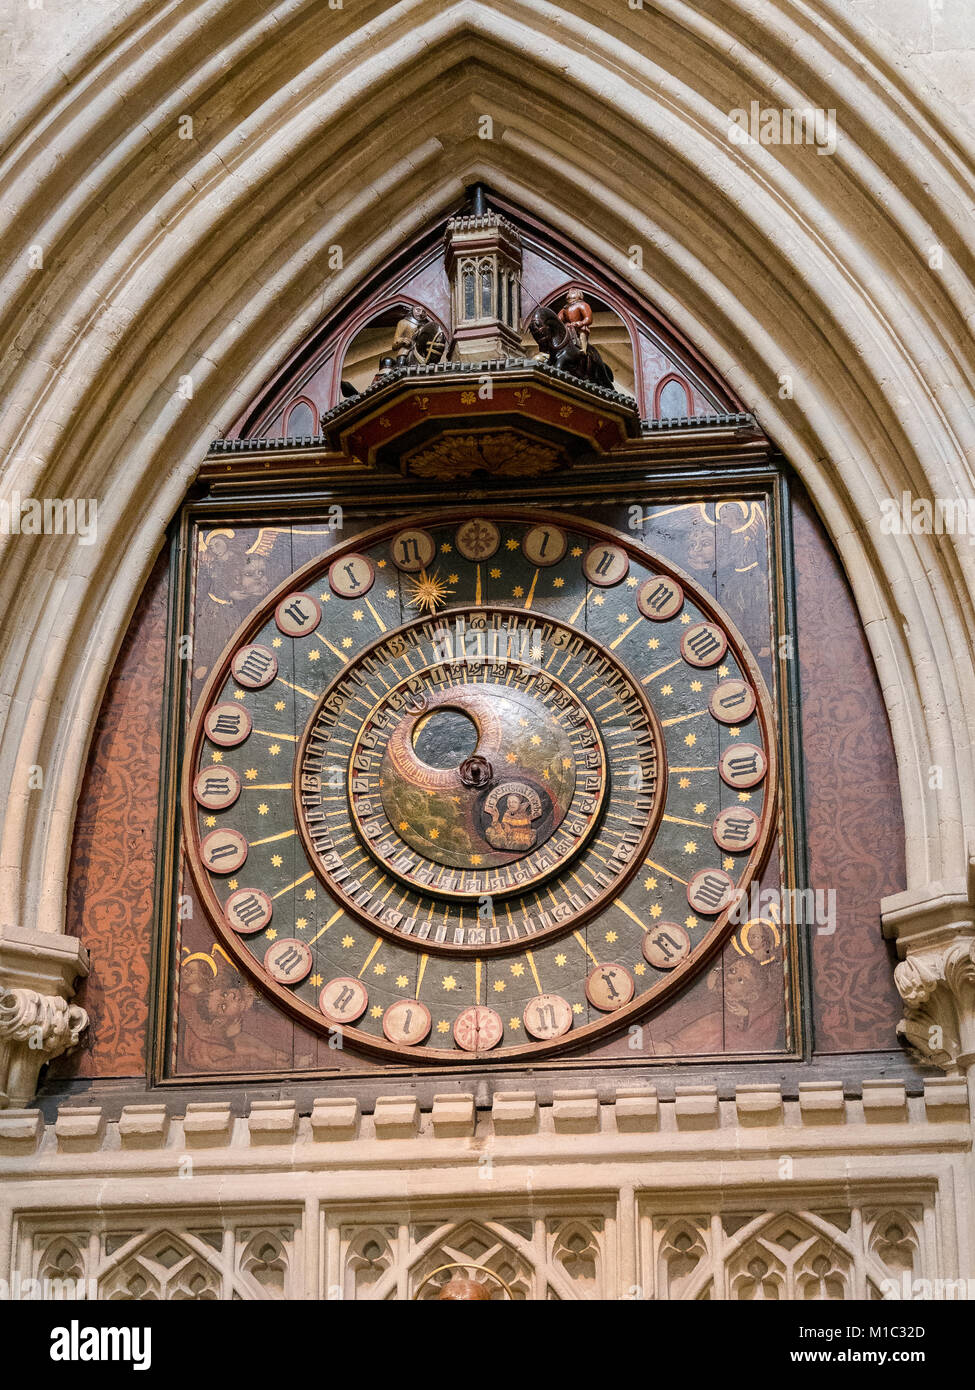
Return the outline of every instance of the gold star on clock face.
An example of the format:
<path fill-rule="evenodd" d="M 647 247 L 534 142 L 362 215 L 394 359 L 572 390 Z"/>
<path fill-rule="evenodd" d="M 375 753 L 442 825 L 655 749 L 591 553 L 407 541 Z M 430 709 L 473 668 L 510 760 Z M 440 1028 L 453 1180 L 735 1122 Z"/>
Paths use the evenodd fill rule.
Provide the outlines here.
<path fill-rule="evenodd" d="M 756 821 L 738 804 L 739 789 L 752 779 L 752 743 L 775 767 L 767 744 L 772 715 L 745 716 L 738 685 L 761 685 L 731 622 L 682 562 L 680 531 L 666 534 L 673 556 L 656 556 L 650 525 L 640 540 L 603 524 L 609 512 L 584 501 L 532 516 L 493 502 L 464 514 L 409 515 L 331 545 L 253 609 L 222 668 L 198 673 L 208 707 L 194 717 L 190 847 L 201 873 L 212 856 L 238 854 L 232 879 L 210 873 L 217 933 L 255 961 L 254 975 L 302 1024 L 325 1035 L 339 1028 L 355 1057 L 453 1066 L 489 1056 L 499 1068 L 566 1052 L 582 1058 L 632 1019 L 642 1025 L 658 998 L 689 980 L 719 946 L 707 878 L 720 868 L 737 886 L 749 884 L 755 864 L 734 837 Z M 624 971 L 630 1000 L 623 1015 L 600 1009 L 596 971 Z M 773 777 L 759 780 L 739 794 L 751 802 L 765 846 L 774 812 Z M 467 539 L 471 524 L 488 538 L 475 554 Z M 235 894 L 254 925 L 233 920 Z M 284 980 L 290 960 L 302 978 Z"/>
<path fill-rule="evenodd" d="M 404 582 L 408 593 L 407 604 L 422 613 L 432 614 L 444 605 L 453 592 L 446 581 L 441 578 L 437 569 L 431 575 L 425 569 L 417 576 L 404 575 Z"/>

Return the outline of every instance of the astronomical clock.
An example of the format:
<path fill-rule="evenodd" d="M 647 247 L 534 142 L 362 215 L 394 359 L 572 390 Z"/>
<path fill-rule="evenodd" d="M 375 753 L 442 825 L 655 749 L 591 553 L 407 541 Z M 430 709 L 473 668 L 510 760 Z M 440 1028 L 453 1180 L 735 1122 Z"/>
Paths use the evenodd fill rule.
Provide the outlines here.
<path fill-rule="evenodd" d="M 527 507 L 481 507 L 472 514 L 431 510 L 399 518 L 338 542 L 283 581 L 240 623 L 205 683 L 193 716 L 182 775 L 187 851 L 198 894 L 228 955 L 288 1012 L 368 1053 L 420 1062 L 545 1057 L 617 1029 L 645 1014 L 706 964 L 726 936 L 729 909 L 763 862 L 776 816 L 777 752 L 770 698 L 760 671 L 730 615 L 683 570 L 622 533 L 579 516 Z"/>
<path fill-rule="evenodd" d="M 488 1069 L 642 1067 L 649 1063 L 803 1054 L 811 1027 L 803 992 L 809 943 L 783 906 L 807 875 L 797 603 L 791 564 L 795 507 L 786 470 L 752 417 L 658 314 L 523 217 L 474 202 L 388 265 L 383 280 L 313 334 L 211 449 L 174 527 L 168 564 L 168 648 L 157 842 L 155 1075 L 160 1082 L 205 1077 Z M 801 601 L 827 631 L 844 602 L 826 571 Z M 804 697 L 823 731 L 857 707 L 858 691 L 825 705 L 810 686 Z M 809 775 L 830 756 L 828 734 Z"/>

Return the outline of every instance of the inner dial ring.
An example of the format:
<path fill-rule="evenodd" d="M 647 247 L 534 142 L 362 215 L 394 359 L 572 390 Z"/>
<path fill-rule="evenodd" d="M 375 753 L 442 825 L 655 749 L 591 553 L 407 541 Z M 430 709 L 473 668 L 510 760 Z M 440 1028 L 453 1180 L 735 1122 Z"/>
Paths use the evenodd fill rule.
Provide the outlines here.
<path fill-rule="evenodd" d="M 511 609 L 474 607 L 410 623 L 367 648 L 325 691 L 300 740 L 295 787 L 299 829 L 312 862 L 332 895 L 376 930 L 426 951 L 476 953 L 516 949 L 580 925 L 621 890 L 645 855 L 662 809 L 666 780 L 662 739 L 654 711 L 607 649 L 569 626 Z"/>
<path fill-rule="evenodd" d="M 485 657 L 482 668 L 432 663 L 386 694 L 367 715 L 353 746 L 349 791 L 354 824 L 374 856 L 402 878 L 438 897 L 477 902 L 483 897 L 510 897 L 547 880 L 574 856 L 594 831 L 607 787 L 606 756 L 597 725 L 584 704 L 562 682 L 521 661 L 497 662 Z M 459 715 L 473 726 L 477 742 L 465 758 L 449 746 L 438 749 L 435 741 L 438 722 L 454 728 L 444 716 Z M 432 757 L 442 750 L 447 767 L 431 766 L 416 751 L 426 745 Z M 485 763 L 483 777 L 469 777 L 469 757 Z M 358 770 L 365 747 L 373 753 L 369 774 Z"/>

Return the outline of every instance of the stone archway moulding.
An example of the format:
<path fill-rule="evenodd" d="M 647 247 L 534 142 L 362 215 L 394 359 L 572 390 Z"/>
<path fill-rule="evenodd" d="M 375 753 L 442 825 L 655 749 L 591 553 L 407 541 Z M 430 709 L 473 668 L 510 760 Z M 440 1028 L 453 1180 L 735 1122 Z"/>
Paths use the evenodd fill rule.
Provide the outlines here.
<path fill-rule="evenodd" d="M 728 379 L 802 474 L 845 564 L 874 653 L 895 737 L 907 831 L 908 890 L 886 905 L 903 954 L 923 956 L 933 982 L 906 988 L 960 998 L 943 953 L 974 933 L 968 872 L 975 791 L 974 557 L 966 537 L 883 534 L 880 501 L 891 496 L 966 499 L 975 494 L 972 325 L 974 150 L 951 113 L 915 89 L 896 56 L 856 28 L 841 0 L 728 0 L 710 16 L 688 0 L 554 6 L 543 0 L 406 0 L 327 7 L 316 0 L 203 0 L 194 6 L 143 0 L 36 91 L 0 149 L 4 220 L 0 241 L 0 430 L 5 496 L 97 498 L 98 538 L 4 536 L 0 589 L 0 777 L 9 790 L 0 839 L 0 963 L 12 988 L 68 998 L 85 953 L 63 933 L 66 871 L 74 810 L 101 693 L 142 583 L 206 447 L 310 329 L 388 254 L 479 177 L 586 245 L 659 306 Z M 837 152 L 730 142 L 728 111 L 762 105 L 836 109 Z M 343 269 L 328 268 L 333 247 L 342 247 Z"/>

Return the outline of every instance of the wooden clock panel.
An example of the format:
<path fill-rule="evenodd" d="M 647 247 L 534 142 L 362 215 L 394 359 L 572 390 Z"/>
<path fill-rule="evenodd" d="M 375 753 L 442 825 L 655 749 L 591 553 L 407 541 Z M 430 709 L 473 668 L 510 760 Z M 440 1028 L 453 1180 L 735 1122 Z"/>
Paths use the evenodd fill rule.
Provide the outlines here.
<path fill-rule="evenodd" d="M 194 882 L 226 955 L 293 1015 L 324 1035 L 340 1028 L 350 1047 L 396 1059 L 439 1062 L 542 1057 L 600 1038 L 645 1015 L 694 975 L 728 936 L 727 904 L 760 868 L 773 828 L 777 766 L 770 701 L 757 665 L 728 617 L 690 576 L 626 536 L 568 514 L 489 508 L 475 517 L 425 513 L 349 537 L 284 579 L 244 622 L 217 661 L 196 703 L 183 770 L 183 825 Z"/>

